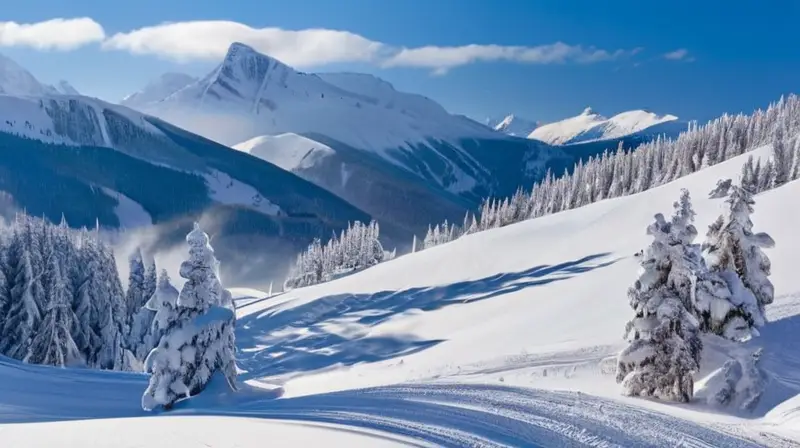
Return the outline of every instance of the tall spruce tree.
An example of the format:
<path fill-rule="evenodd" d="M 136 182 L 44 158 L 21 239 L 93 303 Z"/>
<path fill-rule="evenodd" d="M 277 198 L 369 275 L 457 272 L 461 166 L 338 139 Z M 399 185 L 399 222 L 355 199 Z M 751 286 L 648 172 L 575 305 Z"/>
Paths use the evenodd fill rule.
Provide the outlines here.
<path fill-rule="evenodd" d="M 765 324 L 764 311 L 765 306 L 772 303 L 774 298 L 774 287 L 769 279 L 771 264 L 763 249 L 774 247 L 775 241 L 766 233 L 753 233 L 753 224 L 750 218 L 755 203 L 749 190 L 741 186 L 734 186 L 726 202 L 728 210 L 711 225 L 703 245 L 703 255 L 710 270 L 719 274 L 726 282 L 731 292 L 731 297 L 725 307 L 709 308 L 703 314 L 704 325 L 719 333 L 735 339 L 745 338 L 751 334 L 758 335 L 757 328 Z"/>
<path fill-rule="evenodd" d="M 670 225 L 661 214 L 657 214 L 654 221 L 648 228 L 648 234 L 653 237 L 653 242 L 644 252 L 641 263 L 642 273 L 628 293 L 634 316 L 626 326 L 626 337 L 631 344 L 618 355 L 617 381 L 623 385 L 625 395 L 651 396 L 663 399 L 684 402 L 691 400 L 694 390 L 692 374 L 699 369 L 699 351 L 702 347 L 697 334 L 697 322 L 684 306 L 679 293 L 669 281 L 671 267 L 669 254 L 672 237 Z"/>
<path fill-rule="evenodd" d="M 152 374 L 149 385 L 142 398 L 143 409 L 151 410 L 159 406 L 169 409 L 179 399 L 200 393 L 206 386 L 216 372 L 220 372 L 232 389 L 236 390 L 236 378 L 234 332 L 235 314 L 230 294 L 223 289 L 218 276 L 219 264 L 209 243 L 208 237 L 196 223 L 186 239 L 189 246 L 189 259 L 182 263 L 180 273 L 186 281 L 177 301 L 177 315 L 160 340 L 158 347 L 151 351 L 145 363 L 145 369 Z"/>

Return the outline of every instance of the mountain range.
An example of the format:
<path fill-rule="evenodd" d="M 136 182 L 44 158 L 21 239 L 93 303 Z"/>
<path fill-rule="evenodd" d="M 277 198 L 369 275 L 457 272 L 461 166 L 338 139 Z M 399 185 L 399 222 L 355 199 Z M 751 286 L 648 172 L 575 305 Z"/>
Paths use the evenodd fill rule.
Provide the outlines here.
<path fill-rule="evenodd" d="M 579 141 L 578 135 L 589 136 L 586 129 L 563 141 L 568 147 L 508 134 L 525 122 L 512 116 L 499 131 L 460 115 L 450 114 L 436 102 L 424 96 L 397 91 L 391 84 L 371 75 L 352 73 L 306 74 L 240 43 L 234 43 L 217 67 L 201 79 L 178 73 L 165 74 L 115 105 L 83 96 L 63 80 L 55 86 L 46 85 L 8 58 L 0 58 L 0 146 L 11 150 L 0 153 L 0 191 L 10 196 L 13 206 L 57 221 L 63 214 L 71 225 L 128 228 L 154 224 L 159 230 L 159 240 L 177 241 L 193 219 L 208 220 L 221 256 L 245 257 L 261 279 L 283 275 L 277 263 L 318 237 L 324 240 L 353 221 L 379 220 L 389 247 L 410 244 L 412 233 L 421 236 L 430 224 L 446 219 L 457 223 L 486 196 L 503 197 L 542 178 L 547 170 L 559 173 L 572 168 L 575 162 L 616 146 L 615 137 L 629 138 L 623 131 L 640 132 L 639 127 L 606 126 L 610 140 Z M 248 277 L 245 271 L 229 274 Z"/>
<path fill-rule="evenodd" d="M 0 78 L 0 90 L 17 94 L 0 94 L 0 190 L 6 218 L 20 208 L 35 216 L 44 216 L 57 223 L 63 216 L 70 225 L 78 227 L 131 228 L 153 224 L 142 243 L 166 248 L 181 241 L 192 221 L 199 220 L 215 238 L 218 254 L 236 268 L 223 274 L 247 285 L 254 277 L 264 281 L 283 279 L 286 261 L 315 238 L 326 238 L 354 221 L 368 221 L 370 216 L 332 193 L 270 163 L 237 151 L 125 107 L 78 95 L 66 95 L 48 88 L 15 64 L 13 71 L 5 70 Z M 389 239 L 400 239 L 390 223 L 385 223 L 384 232 Z"/>
<path fill-rule="evenodd" d="M 370 75 L 351 73 L 308 74 L 298 71 L 243 44 L 233 43 L 220 65 L 205 76 L 147 104 L 127 102 L 137 109 L 220 143 L 244 150 L 295 173 L 336 194 L 380 220 L 390 220 L 411 234 L 424 232 L 429 223 L 443 219 L 459 220 L 485 196 L 510 194 L 520 185 L 526 185 L 542 176 L 548 168 L 560 171 L 572 165 L 574 159 L 558 148 L 531 140 L 509 137 L 465 117 L 448 113 L 442 106 L 427 97 L 397 91 L 390 83 Z M 170 90 L 155 82 L 135 96 L 148 96 L 153 92 Z"/>
<path fill-rule="evenodd" d="M 635 110 L 623 112 L 607 118 L 597 113 L 591 108 L 586 108 L 578 115 L 550 123 L 537 122 L 514 115 L 509 115 L 499 120 L 486 120 L 486 125 L 497 131 L 512 136 L 517 136 L 540 141 L 553 145 L 570 145 L 593 142 L 607 142 L 612 143 L 621 139 L 630 141 L 651 139 L 658 135 L 672 137 L 687 129 L 688 123 L 673 115 L 660 115 L 644 110 Z M 609 143 L 609 148 L 614 147 Z"/>

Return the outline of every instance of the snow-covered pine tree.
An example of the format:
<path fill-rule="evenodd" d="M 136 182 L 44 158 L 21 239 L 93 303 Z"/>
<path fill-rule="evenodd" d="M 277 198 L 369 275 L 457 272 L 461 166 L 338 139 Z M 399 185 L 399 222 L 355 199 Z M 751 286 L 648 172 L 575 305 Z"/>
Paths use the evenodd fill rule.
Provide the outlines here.
<path fill-rule="evenodd" d="M 71 300 L 61 267 L 54 256 L 50 262 L 49 272 L 52 276 L 52 284 L 49 290 L 49 294 L 45 317 L 32 342 L 24 361 L 34 363 L 61 366 L 81 365 L 85 362 L 72 336 L 72 330 L 76 324 L 76 318 L 71 306 Z"/>
<path fill-rule="evenodd" d="M 150 336 L 152 324 L 155 312 L 147 307 L 146 303 L 132 316 L 128 338 L 128 346 L 137 360 L 143 361 L 154 346 Z M 155 260 L 146 269 L 142 285 L 142 295 L 144 300 L 149 300 L 153 295 L 156 289 L 157 283 L 157 274 Z M 128 299 L 130 299 L 131 289 L 129 288 L 129 294 Z"/>
<path fill-rule="evenodd" d="M 143 294 L 146 302 L 150 299 L 157 288 L 158 282 L 158 271 L 156 263 L 154 259 L 153 259 L 146 269 L 143 286 Z"/>
<path fill-rule="evenodd" d="M 126 314 L 130 320 L 142 307 L 146 301 L 145 292 L 145 268 L 142 257 L 141 251 L 137 248 L 129 257 L 129 276 L 125 302 L 126 302 Z"/>
<path fill-rule="evenodd" d="M 719 179 L 715 187 L 709 194 L 709 199 L 726 198 L 732 185 L 732 179 L 728 178 L 724 179 Z"/>
<path fill-rule="evenodd" d="M 7 309 L 5 320 L 2 324 L 2 333 L 4 337 L 0 341 L 0 352 L 9 357 L 21 360 L 27 356 L 33 338 L 42 318 L 42 312 L 40 303 L 44 300 L 36 298 L 37 292 L 41 288 L 40 279 L 43 274 L 41 266 L 37 269 L 35 265 L 33 251 L 37 249 L 30 244 L 34 239 L 31 237 L 32 227 L 27 216 L 18 215 L 15 220 L 10 243 L 7 251 L 6 264 L 9 271 L 6 275 L 7 282 L 14 285 L 10 288 L 10 304 Z"/>
<path fill-rule="evenodd" d="M 773 161 L 771 169 L 771 182 L 768 188 L 775 188 L 784 184 L 790 180 L 792 160 L 792 151 L 783 137 L 781 132 L 780 135 L 775 138 L 772 144 L 773 154 Z"/>
<path fill-rule="evenodd" d="M 145 363 L 146 370 L 152 373 L 149 385 L 142 398 L 143 409 L 151 410 L 160 405 L 168 409 L 179 399 L 200 393 L 206 386 L 216 372 L 221 373 L 232 389 L 236 390 L 236 378 L 234 333 L 235 313 L 230 297 L 221 286 L 218 276 L 218 262 L 210 245 L 208 237 L 195 222 L 194 228 L 186 237 L 189 248 L 189 260 L 182 262 L 180 275 L 187 280 L 177 300 L 177 315 L 174 324 L 167 327 L 157 347 L 150 352 Z"/>
<path fill-rule="evenodd" d="M 145 306 L 149 310 L 154 314 L 148 334 L 145 340 L 149 346 L 148 355 L 151 350 L 157 346 L 165 331 L 172 326 L 178 317 L 177 310 L 177 303 L 179 292 L 172 284 L 169 276 L 167 270 L 162 270 L 158 278 L 157 286 L 155 291 L 151 296 Z"/>
<path fill-rule="evenodd" d="M 733 333 L 728 337 L 737 338 L 746 338 L 745 329 L 754 335 L 758 334 L 756 329 L 764 324 L 764 308 L 774 300 L 774 287 L 769 279 L 771 262 L 762 249 L 774 247 L 774 240 L 766 233 L 753 233 L 750 216 L 753 212 L 754 201 L 751 192 L 741 186 L 734 186 L 726 202 L 729 209 L 710 226 L 703 248 L 703 255 L 710 270 L 719 274 L 727 283 L 732 295 L 725 313 L 717 311 L 711 315 L 711 310 L 707 310 L 703 318 L 705 326 L 715 328 L 714 332 L 722 334 Z"/>
<path fill-rule="evenodd" d="M 669 256 L 671 233 L 670 225 L 661 214 L 657 214 L 654 221 L 647 230 L 654 240 L 642 256 L 640 277 L 629 291 L 630 304 L 635 314 L 626 326 L 626 337 L 631 344 L 618 355 L 617 381 L 623 385 L 625 395 L 652 396 L 668 400 L 688 402 L 692 398 L 694 389 L 692 374 L 698 370 L 699 349 L 700 344 L 696 334 L 697 322 L 684 306 L 678 293 L 669 284 L 670 268 Z"/>

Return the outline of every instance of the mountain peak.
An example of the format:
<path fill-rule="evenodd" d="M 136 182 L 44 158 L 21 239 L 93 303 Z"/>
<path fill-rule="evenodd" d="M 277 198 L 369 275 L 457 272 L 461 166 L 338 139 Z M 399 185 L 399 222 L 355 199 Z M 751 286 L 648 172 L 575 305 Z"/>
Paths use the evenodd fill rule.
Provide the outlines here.
<path fill-rule="evenodd" d="M 582 112 L 580 115 L 585 115 L 583 116 L 590 115 L 595 115 L 595 114 L 594 110 L 590 107 L 586 107 Z"/>
<path fill-rule="evenodd" d="M 239 89 L 250 90 L 258 88 L 268 72 L 276 70 L 284 72 L 293 71 L 290 67 L 274 58 L 260 53 L 251 47 L 241 42 L 234 42 L 230 46 L 217 74 L 217 80 L 226 85 L 225 89 L 234 88 L 238 95 L 244 97 L 254 97 L 255 91 L 247 93 Z"/>
<path fill-rule="evenodd" d="M 28 71 L 10 58 L 0 54 L 0 93 L 27 96 L 36 96 L 46 94 L 48 89 L 43 85 Z"/>
<path fill-rule="evenodd" d="M 54 87 L 58 92 L 65 95 L 81 95 L 70 83 L 65 80 L 60 80 L 58 84 Z"/>
<path fill-rule="evenodd" d="M 526 137 L 539 125 L 534 121 L 523 118 L 513 114 L 509 114 L 499 121 L 491 120 L 488 123 L 494 130 L 508 135 L 520 137 Z"/>

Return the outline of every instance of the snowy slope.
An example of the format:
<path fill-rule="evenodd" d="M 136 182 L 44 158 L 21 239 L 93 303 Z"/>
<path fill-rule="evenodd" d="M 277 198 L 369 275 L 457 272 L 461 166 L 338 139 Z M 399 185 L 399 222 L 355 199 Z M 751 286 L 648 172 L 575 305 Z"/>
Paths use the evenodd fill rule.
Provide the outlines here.
<path fill-rule="evenodd" d="M 487 125 L 499 132 L 512 136 L 520 137 L 524 138 L 531 134 L 539 125 L 537 122 L 519 117 L 513 114 L 511 114 L 499 120 L 487 120 Z"/>
<path fill-rule="evenodd" d="M 330 283 L 291 292 L 240 308 L 240 322 L 249 328 L 239 337 L 247 342 L 240 365 L 255 378 L 282 384 L 288 397 L 410 381 L 501 382 L 505 385 L 579 391 L 721 427 L 769 444 L 768 437 L 759 438 L 758 431 L 772 431 L 773 422 L 762 417 L 774 406 L 800 392 L 800 350 L 792 346 L 792 333 L 800 330 L 800 281 L 796 276 L 793 256 L 800 251 L 800 241 L 792 235 L 800 220 L 800 211 L 786 209 L 800 194 L 800 183 L 796 182 L 758 196 L 754 221 L 757 229 L 769 232 L 779 244 L 770 253 L 777 299 L 768 312 L 773 320 L 753 344 L 765 346 L 765 364 L 774 378 L 769 395 L 763 400 L 753 420 L 718 414 L 697 403 L 689 408 L 620 397 L 612 375 L 601 373 L 609 356 L 614 356 L 624 345 L 622 330 L 631 313 L 625 291 L 636 278 L 638 266 L 633 254 L 649 243 L 644 230 L 655 212 L 669 212 L 682 187 L 692 191 L 700 231 L 720 213 L 721 200 L 705 199 L 719 177 L 736 177 L 746 155 L 644 193 L 597 203 L 586 207 L 463 238 L 455 242 L 404 257 Z M 767 156 L 770 148 L 762 148 L 751 154 Z"/>
<path fill-rule="evenodd" d="M 586 108 L 580 115 L 540 126 L 528 135 L 529 138 L 556 145 L 614 139 L 650 131 L 654 134 L 663 133 L 674 135 L 681 130 L 685 130 L 686 125 L 678 120 L 677 116 L 669 115 L 659 115 L 643 110 L 637 110 L 620 113 L 610 118 L 605 117 L 596 113 L 590 108 Z"/>
<path fill-rule="evenodd" d="M 318 164 L 319 159 L 332 155 L 335 151 L 326 145 L 293 133 L 287 133 L 274 136 L 267 135 L 256 137 L 233 146 L 233 148 L 267 161 L 288 171 L 312 167 Z"/>
<path fill-rule="evenodd" d="M 638 265 L 632 254 L 649 241 L 643 231 L 655 212 L 669 211 L 681 187 L 691 189 L 700 224 L 710 222 L 720 210 L 720 201 L 704 199 L 720 176 L 735 177 L 746 155 L 638 195 L 604 201 L 586 207 L 474 235 L 412 255 L 407 255 L 337 281 L 239 305 L 237 336 L 243 390 L 232 395 L 214 387 L 196 398 L 180 404 L 166 418 L 143 419 L 137 404 L 147 378 L 139 375 L 28 366 L 0 359 L 0 429 L 5 440 L 22 441 L 29 446 L 53 446 L 55 436 L 61 446 L 97 446 L 107 439 L 136 446 L 152 434 L 170 434 L 169 446 L 176 448 L 220 444 L 218 432 L 236 430 L 226 442 L 261 447 L 266 433 L 275 446 L 307 446 L 309 436 L 323 437 L 330 446 L 508 446 L 789 447 L 800 441 L 797 429 L 800 353 L 794 337 L 800 329 L 800 284 L 793 261 L 800 244 L 794 234 L 800 220 L 800 210 L 785 206 L 800 195 L 800 181 L 757 196 L 755 227 L 773 235 L 778 246 L 769 252 L 778 299 L 768 310 L 770 322 L 755 343 L 764 347 L 764 365 L 772 376 L 769 392 L 754 415 L 738 416 L 712 410 L 701 404 L 677 405 L 621 397 L 612 375 L 604 372 L 605 360 L 623 346 L 621 330 L 630 314 L 625 291 L 635 278 Z M 768 147 L 750 154 L 768 156 Z M 295 431 L 299 422 L 307 431 Z"/>
<path fill-rule="evenodd" d="M 128 95 L 121 100 L 120 104 L 128 107 L 135 108 L 143 106 L 150 103 L 159 101 L 165 98 L 192 83 L 198 80 L 194 77 L 181 73 L 165 73 L 158 78 L 150 82 L 140 91 Z"/>

